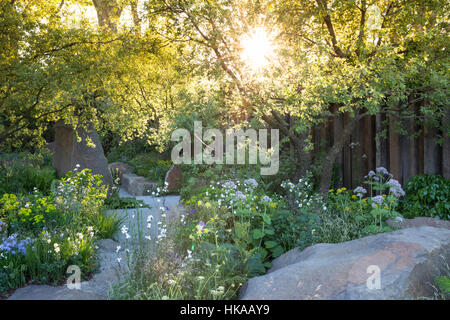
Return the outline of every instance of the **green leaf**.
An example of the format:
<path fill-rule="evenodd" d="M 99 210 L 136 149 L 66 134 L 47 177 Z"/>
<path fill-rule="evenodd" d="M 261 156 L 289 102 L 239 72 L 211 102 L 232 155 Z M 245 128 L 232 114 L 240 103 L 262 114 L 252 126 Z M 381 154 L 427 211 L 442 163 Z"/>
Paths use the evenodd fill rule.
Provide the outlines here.
<path fill-rule="evenodd" d="M 253 238 L 255 239 L 259 239 L 263 237 L 264 236 L 263 232 L 259 229 L 255 229 L 253 232 Z"/>
<path fill-rule="evenodd" d="M 279 256 L 285 252 L 284 248 L 279 245 L 275 247 L 271 249 L 270 249 L 272 253 L 272 257 L 275 258 Z"/>
<path fill-rule="evenodd" d="M 264 222 L 269 225 L 271 224 L 271 219 L 267 214 L 263 214 L 263 215 L 262 217 Z"/>
<path fill-rule="evenodd" d="M 270 249 L 278 245 L 278 243 L 274 241 L 265 241 L 264 243 L 266 248 Z"/>

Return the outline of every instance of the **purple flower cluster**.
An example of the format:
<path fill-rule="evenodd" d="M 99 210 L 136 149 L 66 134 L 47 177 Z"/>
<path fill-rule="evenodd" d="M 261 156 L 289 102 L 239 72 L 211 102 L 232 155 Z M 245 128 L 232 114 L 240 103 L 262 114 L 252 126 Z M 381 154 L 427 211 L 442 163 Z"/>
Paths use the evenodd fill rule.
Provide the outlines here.
<path fill-rule="evenodd" d="M 248 179 L 244 181 L 244 183 L 253 187 L 253 188 L 257 188 L 259 184 L 258 183 L 256 180 L 251 178 L 252 179 Z"/>
<path fill-rule="evenodd" d="M 376 168 L 376 170 L 377 174 L 388 175 L 389 175 L 389 173 L 387 169 L 383 167 L 380 167 Z"/>
<path fill-rule="evenodd" d="M 237 188 L 236 184 L 232 181 L 225 181 L 227 182 L 223 183 L 223 186 L 224 188 L 233 189 L 235 190 Z"/>
<path fill-rule="evenodd" d="M 237 191 L 235 196 L 237 201 L 241 200 L 245 200 L 246 198 L 246 197 L 241 191 Z"/>
<path fill-rule="evenodd" d="M 398 180 L 394 179 L 391 178 L 387 183 L 387 184 L 389 187 L 390 191 L 395 197 L 399 198 L 405 195 L 405 191 L 403 190 L 401 185 Z"/>
<path fill-rule="evenodd" d="M 384 196 L 378 195 L 371 198 L 371 199 L 373 203 L 372 202 L 372 207 L 375 208 L 375 204 L 377 204 L 381 206 L 383 202 L 384 198 L 382 197 Z"/>
<path fill-rule="evenodd" d="M 358 188 L 355 188 L 353 192 L 360 198 L 362 198 L 364 194 L 368 193 L 366 192 L 368 191 L 364 188 L 360 186 L 356 187 Z"/>
<path fill-rule="evenodd" d="M 17 233 L 13 233 L 15 234 L 11 234 L 8 238 L 2 238 L 0 245 L 0 252 L 3 252 L 7 254 L 11 254 L 14 255 L 18 253 L 25 255 L 26 251 L 26 249 L 33 241 L 29 238 L 27 238 L 23 240 L 19 240 L 17 239 L 18 235 Z"/>

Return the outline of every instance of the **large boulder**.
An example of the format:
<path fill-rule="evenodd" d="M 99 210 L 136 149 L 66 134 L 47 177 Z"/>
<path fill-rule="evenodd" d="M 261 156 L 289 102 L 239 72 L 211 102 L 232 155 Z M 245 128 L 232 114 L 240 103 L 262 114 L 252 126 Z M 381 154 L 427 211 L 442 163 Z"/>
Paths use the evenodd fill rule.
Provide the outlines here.
<path fill-rule="evenodd" d="M 141 196 L 150 195 L 154 188 L 159 184 L 156 182 L 146 180 L 144 177 L 131 173 L 123 173 L 121 181 L 121 187 L 128 192 L 131 196 Z"/>
<path fill-rule="evenodd" d="M 450 229 L 450 221 L 433 218 L 427 217 L 416 217 L 412 219 L 407 219 L 399 217 L 387 220 L 387 224 L 392 227 L 401 229 L 406 228 L 418 227 L 425 226 L 430 226 L 438 228 L 443 228 Z"/>
<path fill-rule="evenodd" d="M 165 182 L 167 185 L 167 190 L 170 192 L 178 190 L 181 186 L 182 185 L 183 177 L 182 171 L 180 166 L 176 164 L 173 164 L 166 174 L 165 178 Z"/>
<path fill-rule="evenodd" d="M 59 175 L 61 176 L 74 169 L 78 164 L 80 170 L 87 168 L 91 169 L 94 174 L 98 174 L 102 176 L 102 180 L 110 189 L 113 185 L 112 177 L 109 170 L 107 160 L 104 154 L 100 139 L 97 132 L 91 123 L 87 124 L 85 129 L 81 125 L 77 129 L 77 133 L 80 140 L 77 139 L 73 129 L 70 125 L 66 125 L 63 121 L 58 121 L 55 126 L 55 139 L 54 150 L 53 165 L 57 170 Z"/>
<path fill-rule="evenodd" d="M 289 300 L 312 299 L 413 299 L 424 297 L 432 297 L 434 293 L 432 285 L 434 277 L 449 274 L 448 265 L 450 261 L 450 230 L 446 229 L 427 226 L 404 229 L 388 233 L 384 233 L 338 244 L 317 244 L 300 251 L 296 249 L 291 250 L 274 260 L 273 266 L 266 275 L 250 279 L 241 290 L 239 299 L 285 299 Z M 378 287 L 376 279 L 380 280 Z"/>
<path fill-rule="evenodd" d="M 133 173 L 133 168 L 129 165 L 125 163 L 121 162 L 113 162 L 108 165 L 110 171 L 113 172 L 117 172 L 120 179 L 122 179 L 123 174 Z"/>

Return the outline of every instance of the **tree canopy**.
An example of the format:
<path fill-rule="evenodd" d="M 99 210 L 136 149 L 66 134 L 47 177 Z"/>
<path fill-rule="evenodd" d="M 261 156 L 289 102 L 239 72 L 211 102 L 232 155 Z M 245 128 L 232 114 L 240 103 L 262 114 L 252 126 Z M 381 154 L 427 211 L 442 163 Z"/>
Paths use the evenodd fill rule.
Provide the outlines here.
<path fill-rule="evenodd" d="M 443 127 L 442 119 L 448 107 L 449 54 L 448 21 L 449 3 L 441 0 L 307 0 L 263 0 L 259 1 L 231 0 L 204 1 L 194 0 L 163 0 L 149 1 L 127 0 L 81 0 L 63 1 L 5 0 L 0 3 L 0 143 L 3 148 L 13 148 L 25 145 L 43 145 L 42 136 L 48 125 L 60 119 L 75 126 L 92 120 L 97 128 L 104 126 L 118 133 L 124 140 L 141 137 L 162 148 L 168 143 L 171 130 L 197 116 L 211 122 L 213 114 L 221 126 L 264 126 L 279 129 L 285 140 L 294 146 L 298 174 L 303 175 L 311 164 L 311 128 L 345 113 L 353 119 L 346 126 L 342 137 L 336 141 L 323 160 L 322 190 L 328 188 L 333 163 L 358 121 L 365 115 L 383 114 L 397 118 L 408 117 Z M 421 105 L 419 114 L 409 107 L 418 101 Z M 82 12 L 91 13 L 91 18 L 83 16 Z"/>

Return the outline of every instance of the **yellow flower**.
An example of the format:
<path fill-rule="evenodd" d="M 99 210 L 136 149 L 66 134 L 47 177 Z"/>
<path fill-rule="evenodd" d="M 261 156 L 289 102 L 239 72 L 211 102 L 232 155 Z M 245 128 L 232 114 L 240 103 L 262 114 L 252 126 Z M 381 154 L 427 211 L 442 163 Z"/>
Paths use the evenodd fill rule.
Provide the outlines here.
<path fill-rule="evenodd" d="M 276 208 L 277 207 L 277 203 L 276 202 L 272 202 L 271 204 L 270 202 L 270 207 L 272 208 Z"/>
<path fill-rule="evenodd" d="M 209 231 L 210 230 L 206 228 L 202 231 L 205 233 L 208 233 Z"/>
<path fill-rule="evenodd" d="M 202 203 L 200 200 L 196 203 L 199 205 L 203 204 Z"/>
<path fill-rule="evenodd" d="M 256 210 L 257 209 L 253 207 L 252 206 L 251 211 L 255 212 Z"/>
<path fill-rule="evenodd" d="M 345 211 L 349 211 L 351 209 L 348 207 L 349 206 L 345 207 Z"/>
<path fill-rule="evenodd" d="M 352 199 L 357 199 L 357 196 L 356 195 L 352 195 Z"/>
<path fill-rule="evenodd" d="M 334 189 L 330 189 L 329 192 L 330 193 L 334 192 Z"/>
<path fill-rule="evenodd" d="M 388 206 L 384 206 L 384 209 L 389 210 L 389 207 Z"/>
<path fill-rule="evenodd" d="M 340 194 L 342 191 L 342 189 L 337 189 L 337 193 Z"/>

